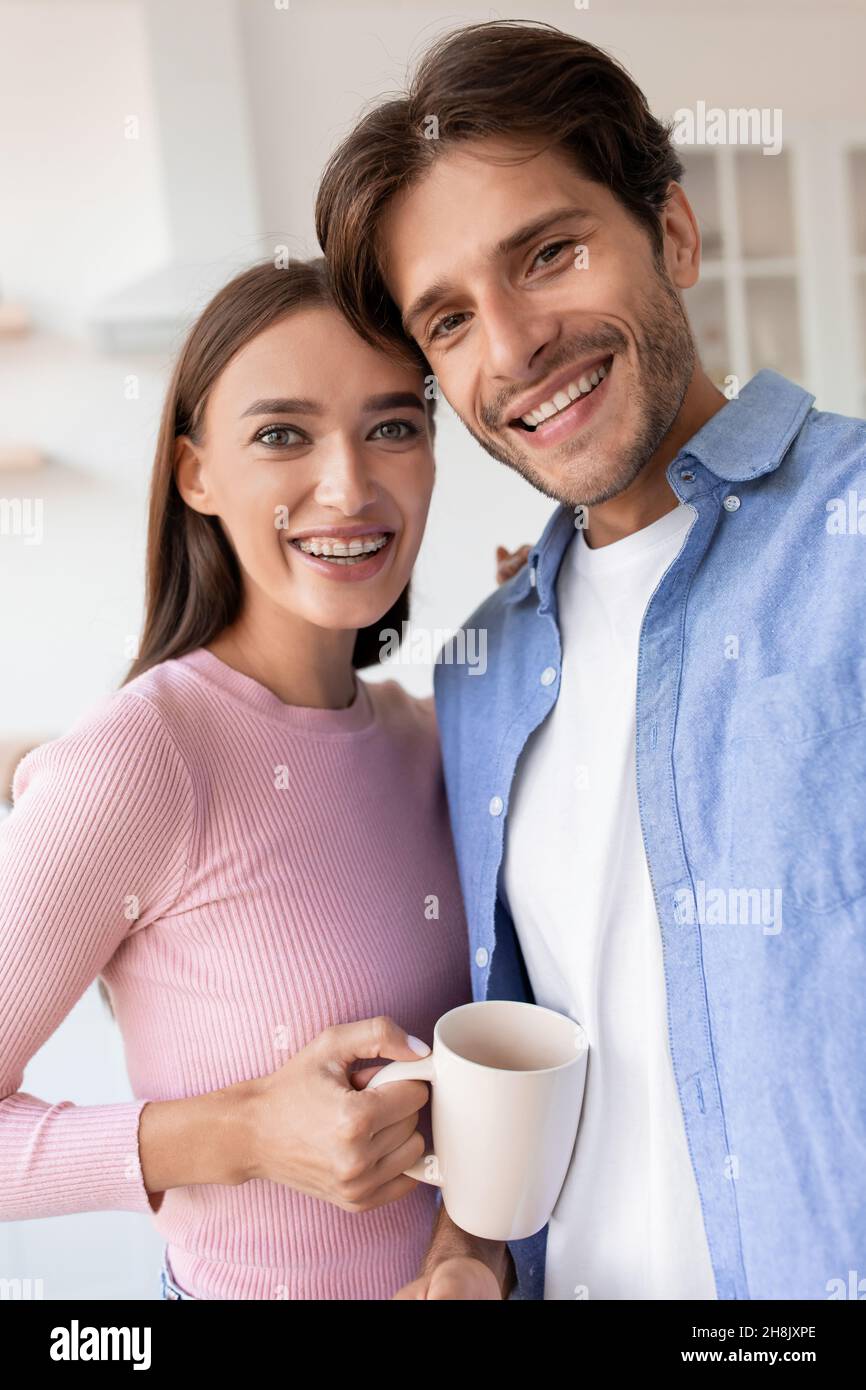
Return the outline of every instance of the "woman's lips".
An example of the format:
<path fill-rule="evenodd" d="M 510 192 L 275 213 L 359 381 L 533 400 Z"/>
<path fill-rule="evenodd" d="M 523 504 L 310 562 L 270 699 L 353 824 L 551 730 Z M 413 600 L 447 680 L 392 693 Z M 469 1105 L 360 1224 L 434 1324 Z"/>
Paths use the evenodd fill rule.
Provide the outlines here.
<path fill-rule="evenodd" d="M 356 582 L 372 578 L 379 574 L 389 562 L 394 548 L 395 534 L 391 533 L 382 547 L 364 559 L 357 559 L 352 564 L 336 564 L 331 560 L 304 551 L 291 541 L 287 542 L 292 554 L 311 567 L 317 572 L 339 582 Z"/>

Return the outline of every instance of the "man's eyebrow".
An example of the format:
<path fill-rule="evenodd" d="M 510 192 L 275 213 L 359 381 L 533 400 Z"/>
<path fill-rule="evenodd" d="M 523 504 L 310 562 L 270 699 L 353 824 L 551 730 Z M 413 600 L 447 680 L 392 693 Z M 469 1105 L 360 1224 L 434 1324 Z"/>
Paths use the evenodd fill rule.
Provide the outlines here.
<path fill-rule="evenodd" d="M 242 412 L 241 418 L 257 415 L 282 414 L 321 414 L 323 407 L 318 403 L 308 398 L 267 398 L 254 401 L 249 407 Z"/>
<path fill-rule="evenodd" d="M 439 281 L 432 284 L 415 299 L 405 314 L 401 318 L 402 327 L 407 336 L 411 336 L 411 325 L 438 302 L 451 296 L 455 291 L 452 282 Z"/>
<path fill-rule="evenodd" d="M 490 254 L 490 259 L 506 255 L 520 248 L 543 232 L 553 223 L 566 218 L 589 219 L 592 215 L 588 209 L 567 205 L 544 213 L 530 222 L 517 229 L 495 244 Z"/>
<path fill-rule="evenodd" d="M 567 205 L 546 212 L 512 232 L 495 244 L 487 255 L 489 260 L 508 255 L 526 244 L 555 222 L 565 218 L 589 218 L 593 215 L 588 209 Z M 441 280 L 432 284 L 415 299 L 401 320 L 404 332 L 411 337 L 411 326 L 417 318 L 421 316 L 442 299 L 447 299 L 456 292 L 452 282 Z"/>

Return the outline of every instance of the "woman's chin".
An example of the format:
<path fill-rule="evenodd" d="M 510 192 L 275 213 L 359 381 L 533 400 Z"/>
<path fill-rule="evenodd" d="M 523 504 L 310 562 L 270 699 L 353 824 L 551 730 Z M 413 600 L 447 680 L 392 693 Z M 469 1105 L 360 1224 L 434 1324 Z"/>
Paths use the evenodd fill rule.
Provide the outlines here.
<path fill-rule="evenodd" d="M 301 607 L 291 603 L 294 612 L 319 628 L 329 631 L 354 631 L 370 627 L 383 620 L 396 604 L 405 585 L 396 590 L 390 585 L 380 586 L 377 593 L 363 594 L 347 593 L 344 601 L 323 603 L 316 602 L 306 603 Z"/>

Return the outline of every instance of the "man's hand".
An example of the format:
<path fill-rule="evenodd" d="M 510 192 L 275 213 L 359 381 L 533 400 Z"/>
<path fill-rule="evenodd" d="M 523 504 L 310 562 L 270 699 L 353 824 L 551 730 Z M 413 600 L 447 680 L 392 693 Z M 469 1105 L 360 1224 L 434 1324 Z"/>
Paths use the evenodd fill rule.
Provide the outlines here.
<path fill-rule="evenodd" d="M 399 1300 L 507 1300 L 517 1281 L 514 1264 L 507 1243 L 488 1240 L 473 1236 L 452 1222 L 443 1204 L 440 1208 L 430 1246 L 417 1278 L 399 1290 L 393 1297 Z"/>
<path fill-rule="evenodd" d="M 530 544 L 524 544 L 515 551 L 510 553 L 503 545 L 498 546 L 496 552 L 496 576 L 497 584 L 502 584 L 515 575 L 525 564 L 532 548 Z"/>
<path fill-rule="evenodd" d="M 502 1300 L 503 1296 L 498 1280 L 490 1267 L 482 1261 L 473 1257 L 457 1256 L 445 1260 L 398 1291 L 393 1298 L 397 1300 Z"/>

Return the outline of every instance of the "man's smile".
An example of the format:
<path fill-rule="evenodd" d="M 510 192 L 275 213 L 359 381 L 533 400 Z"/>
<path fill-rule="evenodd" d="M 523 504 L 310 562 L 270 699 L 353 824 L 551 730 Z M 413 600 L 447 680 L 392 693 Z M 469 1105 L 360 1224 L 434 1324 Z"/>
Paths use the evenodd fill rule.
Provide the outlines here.
<path fill-rule="evenodd" d="M 608 394 L 607 384 L 612 370 L 614 357 L 608 353 L 596 357 L 579 366 L 570 366 L 544 386 L 519 402 L 518 411 L 508 422 L 509 428 L 520 432 L 523 442 L 531 447 L 543 447 L 558 442 L 581 428 L 596 411 Z"/>

